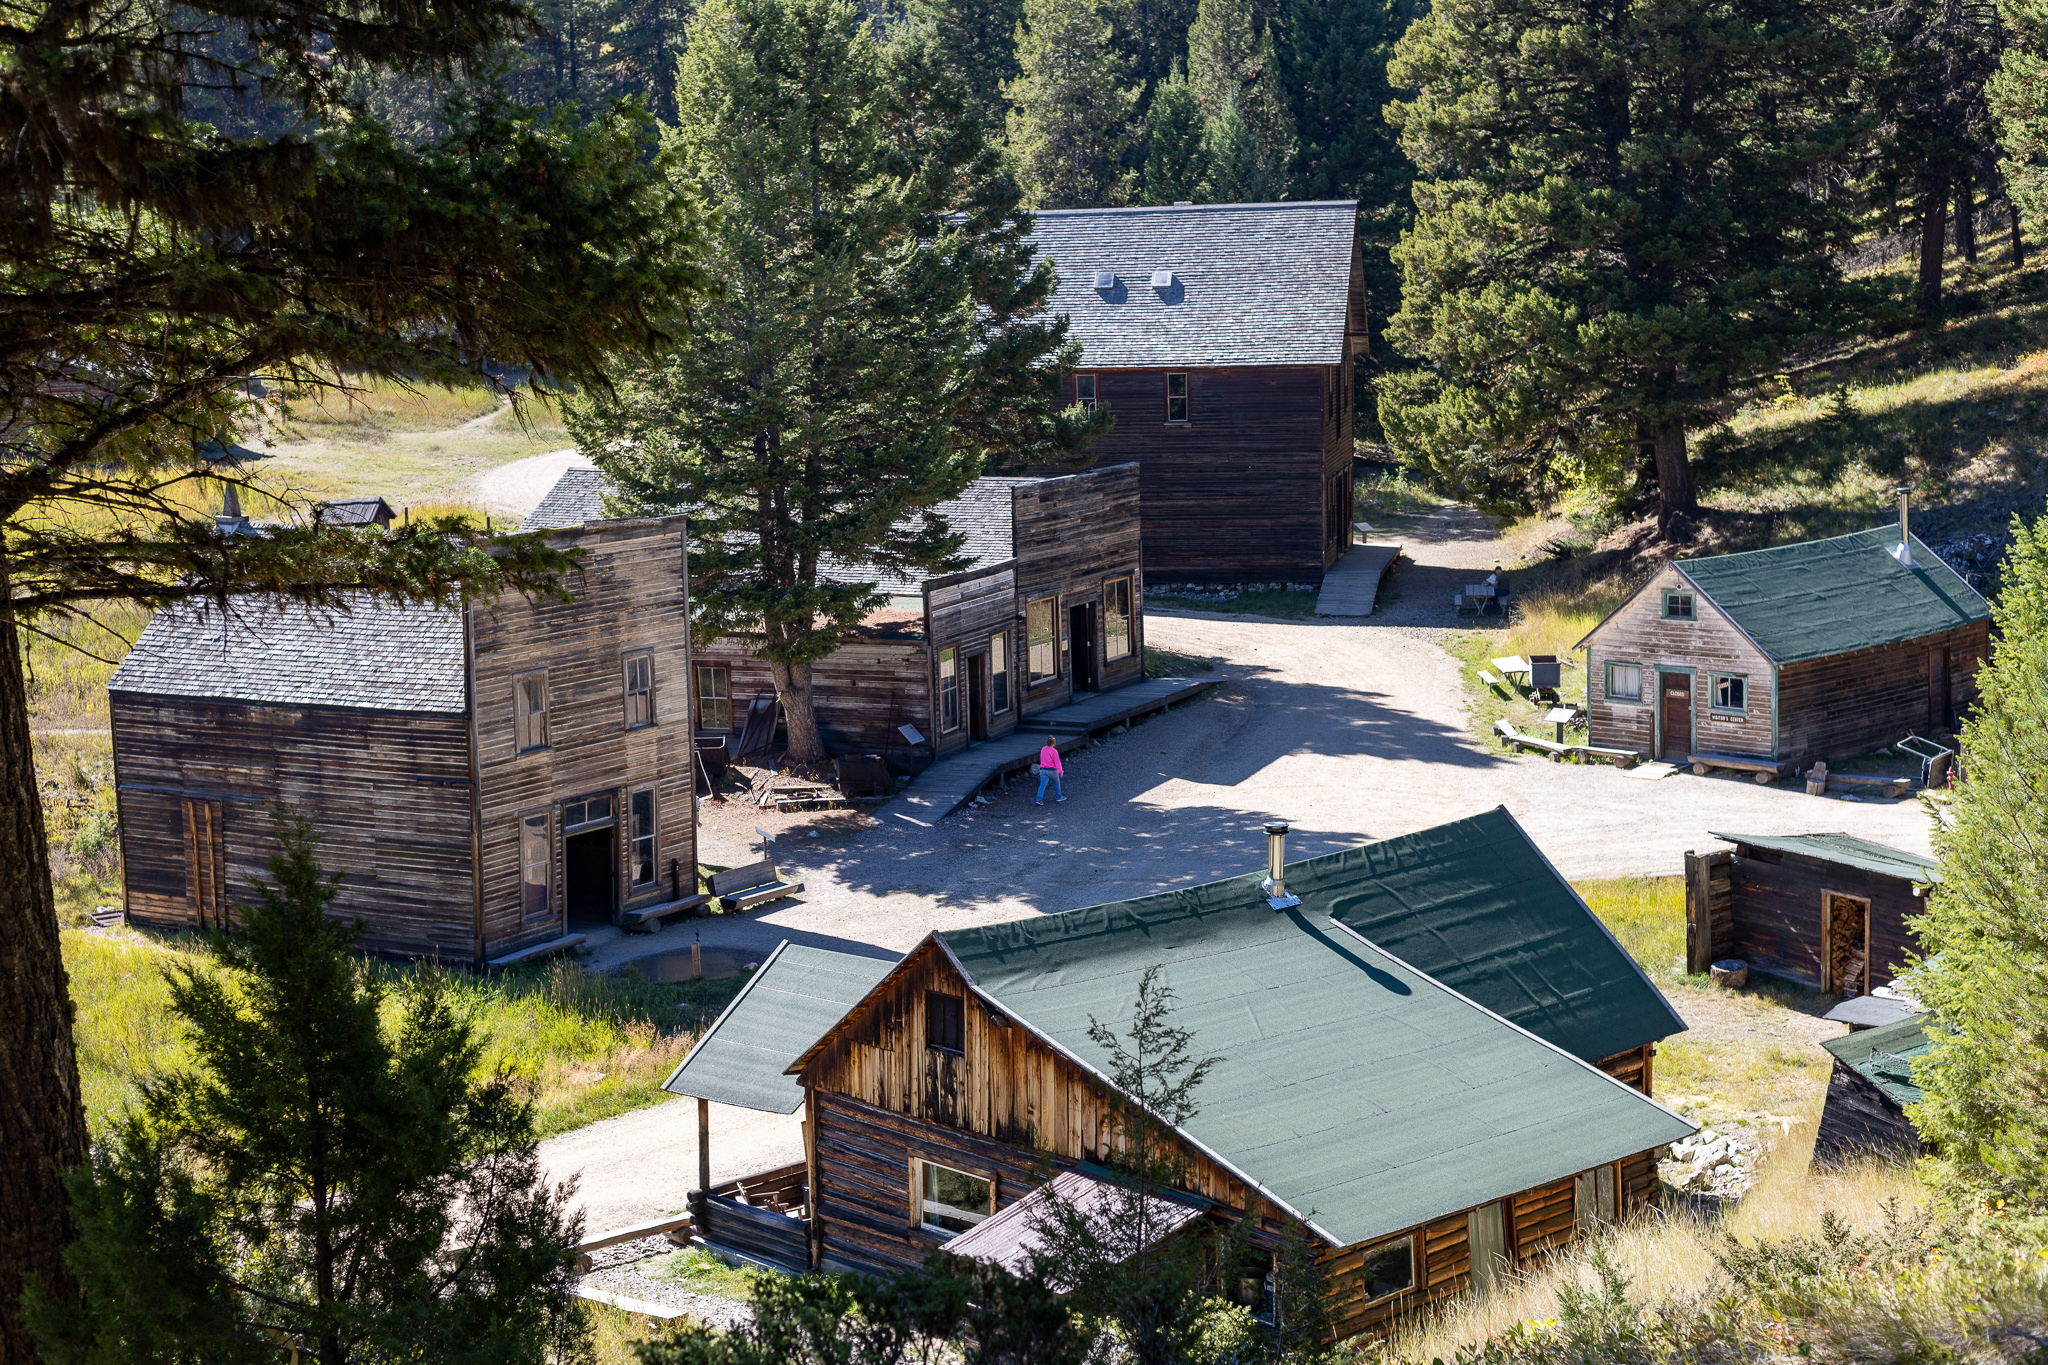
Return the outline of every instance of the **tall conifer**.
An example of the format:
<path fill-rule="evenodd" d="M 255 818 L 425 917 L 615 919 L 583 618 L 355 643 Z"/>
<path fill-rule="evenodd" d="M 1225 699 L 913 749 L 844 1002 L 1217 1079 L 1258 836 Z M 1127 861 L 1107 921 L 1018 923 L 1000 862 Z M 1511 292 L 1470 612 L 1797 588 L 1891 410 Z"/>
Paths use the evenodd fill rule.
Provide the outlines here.
<path fill-rule="evenodd" d="M 1294 156 L 1295 132 L 1280 84 L 1279 66 L 1272 31 L 1260 28 L 1250 0 L 1201 0 L 1189 36 L 1188 80 L 1197 102 L 1212 127 L 1212 149 L 1228 106 L 1234 102 L 1239 116 L 1250 130 L 1257 149 L 1251 180 L 1278 188 Z"/>
<path fill-rule="evenodd" d="M 1023 15 L 1023 0 L 911 0 L 909 11 L 914 23 L 927 29 L 951 73 L 964 85 L 972 111 L 991 134 L 999 134 L 1005 125 L 1009 109 L 1004 87 L 1020 74 L 1014 36 Z"/>
<path fill-rule="evenodd" d="M 1025 0 L 1025 18 L 1015 37 L 1021 74 L 1005 91 L 1013 107 L 1007 138 L 1028 203 L 1035 207 L 1088 207 L 1128 203 L 1138 180 L 1129 163 L 1136 149 L 1134 116 L 1140 91 L 1130 83 L 1125 59 L 1112 42 L 1111 28 L 1092 0 Z"/>
<path fill-rule="evenodd" d="M 1180 202 L 1201 202 L 1207 197 L 1210 166 L 1203 116 L 1184 75 L 1176 68 L 1154 95 L 1146 119 L 1145 201 L 1149 204 L 1168 205 Z"/>

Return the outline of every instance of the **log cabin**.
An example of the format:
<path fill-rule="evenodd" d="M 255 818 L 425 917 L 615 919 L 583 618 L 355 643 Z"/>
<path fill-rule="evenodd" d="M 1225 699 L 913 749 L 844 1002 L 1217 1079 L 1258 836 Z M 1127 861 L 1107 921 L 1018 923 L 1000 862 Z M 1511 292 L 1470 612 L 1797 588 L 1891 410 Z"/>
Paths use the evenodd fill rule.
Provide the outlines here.
<path fill-rule="evenodd" d="M 1255 1312 L 1272 1313 L 1279 1240 L 1290 1226 L 1312 1239 L 1328 1275 L 1336 1336 L 1376 1332 L 1444 1297 L 1490 1284 L 1656 1199 L 1656 1152 L 1694 1126 L 1651 1100 L 1653 1044 L 1685 1026 L 1503 809 L 1416 834 L 1289 864 L 1277 843 L 1265 885 L 1258 873 L 1143 898 L 926 938 L 787 1069 L 806 1089 L 807 1204 L 814 1266 L 872 1273 L 906 1267 L 1028 1197 L 1056 1171 L 1112 1180 L 1121 1147 L 1108 1054 L 1089 1034 L 1093 1019 L 1120 1026 L 1146 969 L 1158 966 L 1195 1054 L 1222 1058 L 1199 1090 L 1200 1113 L 1174 1132 L 1189 1172 L 1182 1192 L 1214 1219 L 1239 1223 L 1255 1209 L 1253 1272 L 1234 1280 Z"/>
<path fill-rule="evenodd" d="M 1030 716 L 1143 679 L 1143 570 L 1140 560 L 1140 470 L 1128 463 L 1062 477 L 985 477 L 933 510 L 966 539 L 960 571 L 925 578 L 844 562 L 821 566 L 821 573 L 843 582 L 872 581 L 890 601 L 844 635 L 837 651 L 813 665 L 813 705 L 826 747 L 837 755 L 879 753 L 909 772 L 980 741 L 1010 733 Z M 776 694 L 771 668 L 757 653 L 759 636 L 739 635 L 699 643 L 694 653 L 693 720 L 699 737 L 737 741 L 752 701 Z M 523 524 L 526 528 L 571 524 L 602 514 L 606 484 L 597 470 L 571 469 Z M 920 738 L 913 743 L 901 729 L 908 724 Z"/>
<path fill-rule="evenodd" d="M 1812 1159 L 1817 1165 L 1832 1166 L 1871 1156 L 1909 1160 L 1922 1154 L 1924 1142 L 1906 1114 L 1906 1107 L 1921 1102 L 1922 1090 L 1913 1082 L 1914 1063 L 1932 1050 L 1927 1031 L 1929 1016 L 1923 1013 L 1877 1029 L 1860 1031 L 1821 1043 L 1833 1061 L 1823 1113 L 1817 1131 Z"/>
<path fill-rule="evenodd" d="M 1144 572 L 1157 584 L 1317 583 L 1350 543 L 1353 517 L 1354 360 L 1367 349 L 1364 277 L 1354 201 L 1038 211 L 1031 239 L 1040 258 L 1053 262 L 1060 280 L 1050 308 L 1067 319 L 1082 356 L 1064 382 L 1069 401 L 1112 409 L 1116 425 L 1091 447 L 1101 464 L 1135 462 L 1142 471 Z"/>
<path fill-rule="evenodd" d="M 1767 836 L 1715 832 L 1713 837 L 1733 845 L 1732 850 L 1686 854 L 1687 971 L 1703 973 L 1714 960 L 1741 959 L 1757 972 L 1790 978 L 1808 987 L 1851 997 L 1866 995 L 1905 973 L 1920 949 L 1907 920 L 1924 912 L 1924 889 L 1941 881 L 1937 861 L 1842 833 Z"/>
<path fill-rule="evenodd" d="M 1670 562 L 1574 647 L 1586 650 L 1589 743 L 1671 761 L 1749 767 L 1764 781 L 1817 762 L 1851 757 L 1893 744 L 1908 734 L 1950 730 L 1975 697 L 1975 669 L 1989 651 L 1989 606 L 1980 595 L 1902 525 L 1733 555 Z"/>
<path fill-rule="evenodd" d="M 453 611 L 361 599 L 345 611 L 318 612 L 265 600 L 185 604 L 156 613 L 109 684 L 126 915 L 133 924 L 167 930 L 221 928 L 277 850 L 274 817 L 289 805 L 311 822 L 323 867 L 342 876 L 332 910 L 364 921 L 367 950 L 479 966 L 580 941 L 577 925 L 605 923 L 696 890 L 692 747 L 687 721 L 688 589 L 682 517 L 598 522 L 549 538 L 588 557 L 565 581 L 575 601 L 536 603 L 515 595 Z"/>

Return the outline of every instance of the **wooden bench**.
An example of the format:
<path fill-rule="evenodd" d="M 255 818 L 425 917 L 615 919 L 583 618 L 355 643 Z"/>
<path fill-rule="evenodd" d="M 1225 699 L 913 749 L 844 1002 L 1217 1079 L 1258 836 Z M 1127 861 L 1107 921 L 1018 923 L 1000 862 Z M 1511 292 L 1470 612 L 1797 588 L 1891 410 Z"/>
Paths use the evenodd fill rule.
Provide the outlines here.
<path fill-rule="evenodd" d="M 1634 766 L 1641 760 L 1641 755 L 1633 750 L 1602 747 L 1588 744 L 1568 745 L 1571 754 L 1587 760 L 1611 762 L 1616 766 L 1626 769 Z"/>
<path fill-rule="evenodd" d="M 802 892 L 805 886 L 800 882 L 786 882 L 781 879 L 772 860 L 763 860 L 756 863 L 713 873 L 710 880 L 712 894 L 720 899 L 727 909 L 744 910 Z"/>
<path fill-rule="evenodd" d="M 1562 761 L 1569 753 L 1572 747 L 1521 733 L 1505 719 L 1494 722 L 1493 728 L 1502 743 L 1518 753 L 1530 749 L 1546 754 L 1554 761 Z"/>
<path fill-rule="evenodd" d="M 1747 756 L 1695 751 L 1687 759 L 1696 775 L 1706 775 L 1715 768 L 1752 772 L 1757 783 L 1768 785 L 1784 774 L 1784 765 L 1774 760 Z"/>
<path fill-rule="evenodd" d="M 1493 689 L 1505 689 L 1509 686 L 1503 678 L 1485 669 L 1477 670 L 1478 679 L 1485 685 Z"/>
<path fill-rule="evenodd" d="M 695 910 L 708 904 L 712 897 L 705 893 L 647 906 L 626 910 L 621 917 L 621 926 L 629 932 L 656 932 L 662 927 L 662 920 L 670 916 Z"/>
<path fill-rule="evenodd" d="M 1828 787 L 1848 787 L 1872 792 L 1890 798 L 1901 798 L 1909 794 L 1916 785 L 1912 778 L 1844 774 L 1829 771 L 1824 779 Z"/>

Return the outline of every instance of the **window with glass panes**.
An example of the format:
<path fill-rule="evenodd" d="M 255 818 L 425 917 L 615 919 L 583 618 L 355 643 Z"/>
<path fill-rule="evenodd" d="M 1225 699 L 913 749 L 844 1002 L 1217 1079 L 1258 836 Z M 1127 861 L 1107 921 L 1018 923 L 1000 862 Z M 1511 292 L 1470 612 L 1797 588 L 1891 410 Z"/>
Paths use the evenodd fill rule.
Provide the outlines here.
<path fill-rule="evenodd" d="M 654 720 L 652 689 L 652 656 L 643 654 L 629 657 L 623 661 L 623 685 L 626 727 L 630 729 L 651 725 Z"/>
<path fill-rule="evenodd" d="M 1166 378 L 1166 420 L 1170 423 L 1185 423 L 1189 421 L 1188 375 L 1184 374 L 1168 374 Z"/>
<path fill-rule="evenodd" d="M 1097 393 L 1097 376 L 1090 374 L 1082 374 L 1075 377 L 1077 401 L 1088 411 L 1093 412 L 1096 408 L 1098 400 Z"/>
<path fill-rule="evenodd" d="M 916 1164 L 918 1176 L 916 1199 L 919 1224 L 933 1231 L 948 1234 L 963 1232 L 984 1221 L 994 1213 L 994 1180 L 920 1160 Z"/>
<path fill-rule="evenodd" d="M 541 812 L 522 816 L 520 845 L 522 869 L 522 899 L 525 919 L 529 921 L 545 918 L 552 913 L 551 896 L 551 842 L 550 819 L 548 813 Z"/>
<path fill-rule="evenodd" d="M 655 800 L 655 791 L 649 789 L 633 792 L 629 798 L 630 818 L 630 878 L 632 886 L 641 887 L 654 883 L 657 878 Z"/>
<path fill-rule="evenodd" d="M 1056 630 L 1057 598 L 1048 598 L 1028 603 L 1026 620 L 1029 684 L 1034 687 L 1056 678 L 1059 672 L 1058 639 Z"/>
<path fill-rule="evenodd" d="M 545 748 L 548 743 L 547 715 L 548 697 L 548 684 L 546 672 L 538 672 L 514 678 L 516 747 L 521 752 Z"/>
<path fill-rule="evenodd" d="M 940 651 L 938 664 L 939 680 L 940 727 L 942 734 L 959 729 L 959 695 L 957 657 L 957 649 L 947 648 Z"/>
<path fill-rule="evenodd" d="M 1132 580 L 1126 577 L 1105 581 L 1103 586 L 1104 656 L 1106 660 L 1116 660 L 1128 657 L 1132 651 Z"/>
<path fill-rule="evenodd" d="M 1010 706 L 1008 656 L 1009 632 L 997 632 L 992 636 L 990 649 L 991 711 L 997 714 L 1008 712 Z"/>
<path fill-rule="evenodd" d="M 730 668 L 725 665 L 700 664 L 696 666 L 698 718 L 697 728 L 709 730 L 731 729 L 730 685 Z"/>

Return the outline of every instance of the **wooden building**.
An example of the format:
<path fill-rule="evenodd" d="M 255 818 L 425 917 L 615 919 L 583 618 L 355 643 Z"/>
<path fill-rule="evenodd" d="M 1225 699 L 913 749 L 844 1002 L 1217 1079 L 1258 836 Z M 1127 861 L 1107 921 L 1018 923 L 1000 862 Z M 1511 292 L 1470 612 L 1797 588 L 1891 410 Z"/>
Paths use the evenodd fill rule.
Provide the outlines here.
<path fill-rule="evenodd" d="M 1922 1154 L 1923 1142 L 1907 1115 L 1906 1107 L 1920 1102 L 1923 1093 L 1913 1080 L 1913 1064 L 1932 1049 L 1927 1033 L 1929 1015 L 1919 1014 L 1881 1028 L 1860 1031 L 1822 1043 L 1833 1059 L 1830 1080 L 1812 1157 L 1816 1164 L 1830 1166 L 1869 1156 L 1910 1159 Z"/>
<path fill-rule="evenodd" d="M 1713 961 L 1736 958 L 1765 973 L 1786 976 L 1813 988 L 1853 996 L 1866 995 L 1907 970 L 1909 957 L 1920 950 L 1906 920 L 1925 911 L 1921 889 L 1940 880 L 1938 862 L 1842 833 L 1770 836 L 1715 832 L 1714 837 L 1734 845 L 1733 850 L 1686 855 L 1687 971 L 1704 972 Z"/>
<path fill-rule="evenodd" d="M 188 604 L 156 613 L 109 684 L 127 914 L 134 924 L 167 929 L 218 927 L 276 851 L 273 815 L 286 803 L 311 820 L 324 867 L 343 876 L 334 910 L 366 921 L 368 949 L 477 965 L 540 946 L 573 944 L 578 923 L 615 923 L 625 909 L 664 903 L 695 889 L 693 774 L 687 713 L 688 587 L 681 518 L 601 522 L 552 538 L 589 556 L 569 583 L 575 602 L 535 604 L 517 595 L 451 612 L 362 599 L 345 612 L 319 613 L 263 600 Z"/>
<path fill-rule="evenodd" d="M 821 571 L 840 581 L 873 581 L 891 601 L 845 635 L 837 652 L 813 665 L 813 703 L 824 742 L 836 754 L 881 753 L 910 771 L 981 740 L 1009 733 L 1032 715 L 1143 679 L 1144 637 L 1138 467 L 1126 464 L 1052 478 L 984 478 L 934 510 L 966 538 L 968 568 L 925 579 L 853 564 L 827 564 Z M 752 701 L 775 693 L 771 666 L 757 655 L 758 636 L 738 635 L 700 643 L 694 652 L 693 721 L 699 735 L 737 738 Z M 601 512 L 605 484 L 596 470 L 570 470 L 524 526 L 570 525 Z M 900 729 L 907 724 L 921 737 L 914 745 Z"/>
<path fill-rule="evenodd" d="M 812 1043 L 792 1048 L 787 1030 L 740 1025 L 741 1001 L 722 1022 L 760 1045 L 687 1059 L 669 1089 L 779 1111 L 786 1106 L 768 1082 L 740 1074 L 785 1056 L 805 1091 L 807 1182 L 782 1196 L 809 1224 L 811 1265 L 877 1272 L 907 1266 L 1029 1196 L 1056 1171 L 1112 1180 L 1120 1149 L 1105 1052 L 1088 1035 L 1091 1018 L 1126 1019 L 1143 971 L 1160 966 L 1196 1053 L 1224 1058 L 1200 1088 L 1201 1113 L 1176 1133 L 1190 1165 L 1186 1190 L 1214 1220 L 1241 1222 L 1259 1191 L 1246 1304 L 1270 1313 L 1279 1236 L 1293 1223 L 1322 1245 L 1340 1337 L 1376 1330 L 1445 1296 L 1478 1287 L 1654 1200 L 1656 1151 L 1694 1127 L 1649 1099 L 1654 1044 L 1685 1026 L 1503 809 L 1426 831 L 1288 865 L 1271 901 L 1258 873 L 1119 903 L 927 937 Z M 874 969 L 862 962 L 837 974 L 851 980 Z M 783 993 L 813 995 L 805 980 Z"/>
<path fill-rule="evenodd" d="M 1734 555 L 1671 562 L 1578 644 L 1587 651 L 1589 743 L 1683 763 L 1696 754 L 1758 767 L 1760 780 L 1893 744 L 1908 734 L 1950 730 L 1975 696 L 1975 668 L 1988 655 L 1989 605 L 1930 550 L 1910 535 L 1910 563 L 1897 558 L 1902 529 L 1886 526 L 1854 534 Z"/>
<path fill-rule="evenodd" d="M 1033 245 L 1056 266 L 1060 283 L 1051 307 L 1068 318 L 1083 355 L 1066 382 L 1069 399 L 1115 412 L 1115 427 L 1094 446 L 1101 464 L 1135 462 L 1142 470 L 1145 573 L 1159 583 L 1317 583 L 1350 543 L 1353 508 L 1354 358 L 1368 347 L 1363 272 L 1353 201 L 1038 211 Z"/>

